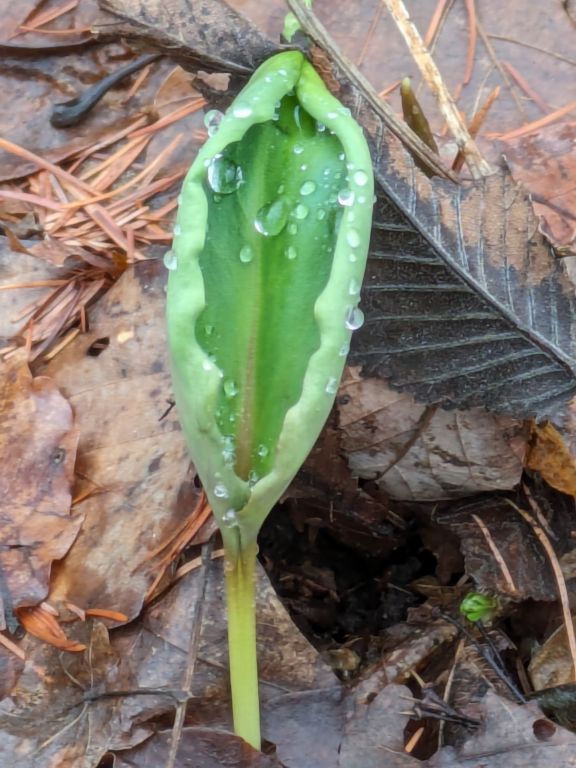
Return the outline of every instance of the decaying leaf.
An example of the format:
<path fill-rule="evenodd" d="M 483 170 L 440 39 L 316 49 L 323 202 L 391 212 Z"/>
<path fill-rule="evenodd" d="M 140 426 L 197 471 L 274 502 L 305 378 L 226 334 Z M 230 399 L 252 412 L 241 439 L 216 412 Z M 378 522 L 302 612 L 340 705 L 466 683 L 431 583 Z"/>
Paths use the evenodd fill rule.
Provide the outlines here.
<path fill-rule="evenodd" d="M 539 471 L 544 479 L 553 487 L 562 492 L 571 495 L 576 495 L 576 466 L 574 458 L 562 437 L 552 424 L 548 423 L 542 425 L 533 424 L 530 445 L 526 458 L 526 468 Z"/>
<path fill-rule="evenodd" d="M 162 264 L 150 262 L 125 273 L 92 313 L 92 331 L 74 341 L 46 369 L 61 385 L 75 408 L 81 433 L 76 470 L 79 480 L 75 494 L 81 499 L 75 507 L 85 518 L 76 544 L 55 572 L 51 585 L 50 600 L 56 603 L 69 601 L 84 609 L 95 607 L 118 610 L 132 618 L 139 613 L 150 585 L 172 560 L 165 558 L 171 543 L 194 510 L 200 494 L 189 473 L 189 463 L 174 413 L 162 417 L 168 407 L 170 392 L 162 327 L 164 271 Z M 104 339 L 109 340 L 97 357 L 91 352 L 93 342 Z"/>
<path fill-rule="evenodd" d="M 108 19 L 101 25 L 100 34 L 105 37 L 112 34 L 143 40 L 169 52 L 171 56 L 184 59 L 203 69 L 212 69 L 249 74 L 266 58 L 282 49 L 263 35 L 239 13 L 220 0 L 191 0 L 185 6 L 173 0 L 166 2 L 147 2 L 145 8 L 139 3 L 128 0 L 102 0 L 101 7 L 124 22 L 114 24 Z"/>
<path fill-rule="evenodd" d="M 427 179 L 385 125 L 390 123 L 371 88 L 341 57 L 332 65 L 331 77 L 341 101 L 347 104 L 366 131 L 378 184 L 371 251 L 363 293 L 367 321 L 355 339 L 352 361 L 363 366 L 364 374 L 389 378 L 394 387 L 411 392 L 420 402 L 459 408 L 481 406 L 520 417 L 533 415 L 541 417 L 563 411 L 576 391 L 574 360 L 576 356 L 576 303 L 573 287 L 561 262 L 555 259 L 539 230 L 528 196 L 502 171 L 475 183 L 456 184 L 442 179 Z M 334 50 L 322 28 L 296 0 L 290 0 L 291 7 L 318 45 Z"/>
<path fill-rule="evenodd" d="M 512 504 L 508 495 L 493 495 L 462 502 L 437 515 L 435 520 L 459 536 L 466 565 L 466 572 L 472 575 L 477 588 L 519 600 L 530 598 L 537 600 L 556 600 L 558 596 L 558 585 L 550 564 L 548 556 L 533 530 L 516 508 L 530 508 L 530 503 L 520 491 Z M 536 478 L 531 482 L 533 498 L 542 510 L 544 515 L 541 521 L 553 543 L 558 558 L 573 550 L 574 499 L 554 491 Z"/>
<path fill-rule="evenodd" d="M 408 394 L 392 390 L 379 378 L 360 378 L 356 370 L 350 369 L 348 377 L 342 384 L 338 401 L 339 425 L 342 436 L 342 447 L 347 454 L 349 465 L 354 474 L 365 479 L 374 479 L 389 496 L 398 499 L 434 500 L 459 497 L 497 489 L 510 489 L 519 482 L 523 467 L 522 459 L 525 448 L 526 432 L 522 422 L 505 416 L 497 416 L 480 409 L 465 411 L 448 411 L 421 406 Z"/>
<path fill-rule="evenodd" d="M 0 407 L 2 426 L 0 437 L 0 496 L 3 500 L 0 555 L 0 569 L 3 585 L 2 594 L 9 611 L 24 606 L 33 606 L 46 598 L 50 574 L 54 561 L 63 558 L 76 538 L 82 521 L 82 514 L 71 512 L 71 489 L 78 434 L 70 404 L 52 379 L 45 376 L 33 378 L 23 356 L 15 356 L 2 364 Z"/>

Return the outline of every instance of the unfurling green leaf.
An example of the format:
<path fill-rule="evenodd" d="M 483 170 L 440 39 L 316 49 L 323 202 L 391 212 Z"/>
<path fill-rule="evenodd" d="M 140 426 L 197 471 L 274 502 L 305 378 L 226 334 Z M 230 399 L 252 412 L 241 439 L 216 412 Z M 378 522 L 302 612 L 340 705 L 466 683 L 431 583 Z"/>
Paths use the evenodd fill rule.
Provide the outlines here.
<path fill-rule="evenodd" d="M 255 554 L 256 537 L 263 520 L 293 478 L 315 442 L 333 403 L 347 354 L 351 333 L 363 320 L 358 304 L 369 240 L 373 199 L 373 180 L 369 153 L 361 130 L 348 111 L 330 93 L 301 53 L 293 51 L 277 55 L 261 66 L 224 115 L 209 113 L 206 118 L 210 136 L 184 180 L 172 251 L 165 260 L 170 269 L 167 316 L 175 398 L 187 443 L 222 532 L 227 557 L 231 655 L 238 650 L 232 639 L 232 622 L 240 621 L 233 600 L 245 602 Z"/>

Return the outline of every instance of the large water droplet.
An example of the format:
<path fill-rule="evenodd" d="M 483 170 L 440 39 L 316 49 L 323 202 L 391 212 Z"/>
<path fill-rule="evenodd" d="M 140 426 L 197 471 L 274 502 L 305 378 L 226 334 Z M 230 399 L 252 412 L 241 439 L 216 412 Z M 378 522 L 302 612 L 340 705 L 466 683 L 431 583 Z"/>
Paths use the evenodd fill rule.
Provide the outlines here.
<path fill-rule="evenodd" d="M 311 194 L 316 190 L 316 186 L 315 182 L 310 180 L 305 182 L 300 188 L 300 194 L 303 196 L 307 196 Z"/>
<path fill-rule="evenodd" d="M 224 116 L 219 110 L 214 109 L 207 112 L 204 117 L 204 124 L 207 129 L 208 136 L 213 136 L 217 131 Z"/>
<path fill-rule="evenodd" d="M 228 490 L 224 484 L 218 481 L 214 487 L 213 492 L 215 497 L 218 498 L 225 499 L 229 497 L 229 493 Z"/>
<path fill-rule="evenodd" d="M 354 248 L 359 246 L 361 241 L 360 235 L 356 229 L 350 227 L 346 234 L 346 241 L 350 247 Z"/>
<path fill-rule="evenodd" d="M 366 173 L 361 170 L 356 170 L 353 175 L 353 180 L 355 184 L 361 187 L 366 185 L 368 181 L 368 177 Z"/>
<path fill-rule="evenodd" d="M 178 261 L 176 252 L 171 249 L 164 254 L 163 259 L 164 266 L 169 270 L 172 271 L 177 269 L 177 263 Z"/>
<path fill-rule="evenodd" d="M 305 219 L 309 215 L 309 211 L 308 207 L 302 204 L 297 204 L 293 212 L 296 219 L 301 220 Z"/>
<path fill-rule="evenodd" d="M 355 199 L 355 195 L 353 191 L 347 188 L 341 190 L 338 194 L 337 199 L 339 204 L 346 207 L 353 205 Z"/>
<path fill-rule="evenodd" d="M 297 256 L 297 252 L 295 247 L 291 245 L 286 249 L 285 253 L 286 257 L 290 260 L 294 260 Z"/>
<path fill-rule="evenodd" d="M 248 263 L 252 261 L 254 254 L 252 249 L 250 245 L 244 245 L 239 252 L 239 258 L 242 263 Z"/>
<path fill-rule="evenodd" d="M 208 183 L 213 191 L 220 194 L 229 194 L 235 192 L 243 181 L 242 169 L 229 159 L 220 154 L 215 156 L 208 167 L 207 177 Z"/>
<path fill-rule="evenodd" d="M 238 104 L 232 108 L 232 112 L 233 116 L 237 118 L 247 118 L 251 116 L 253 112 L 252 108 L 248 105 L 244 104 Z"/>
<path fill-rule="evenodd" d="M 254 223 L 256 230 L 265 237 L 277 235 L 283 230 L 287 222 L 289 211 L 288 203 L 285 198 L 281 197 L 269 204 L 262 207 L 257 214 Z"/>
<path fill-rule="evenodd" d="M 364 315 L 362 311 L 359 307 L 350 307 L 347 311 L 345 318 L 345 327 L 349 330 L 353 331 L 359 329 L 363 325 L 364 321 Z"/>
<path fill-rule="evenodd" d="M 224 381 L 223 387 L 226 398 L 231 398 L 235 397 L 238 393 L 238 389 L 237 385 L 234 380 L 230 379 Z"/>
<path fill-rule="evenodd" d="M 261 444 L 258 447 L 257 452 L 258 456 L 262 457 L 266 457 L 269 453 L 268 449 L 265 445 Z"/>

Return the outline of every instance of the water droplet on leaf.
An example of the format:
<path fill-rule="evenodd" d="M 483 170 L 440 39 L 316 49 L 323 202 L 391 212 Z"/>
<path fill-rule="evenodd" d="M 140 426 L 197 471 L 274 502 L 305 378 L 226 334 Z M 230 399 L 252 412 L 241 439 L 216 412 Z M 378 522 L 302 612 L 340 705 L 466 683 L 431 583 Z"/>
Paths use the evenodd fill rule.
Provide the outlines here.
<path fill-rule="evenodd" d="M 293 213 L 296 219 L 301 220 L 305 219 L 308 216 L 309 210 L 306 206 L 302 204 L 298 204 L 294 209 Z"/>
<path fill-rule="evenodd" d="M 303 196 L 307 196 L 313 193 L 316 189 L 316 185 L 314 181 L 305 181 L 300 188 L 300 194 Z"/>
<path fill-rule="evenodd" d="M 294 246 L 290 246 L 286 249 L 285 253 L 286 257 L 290 260 L 294 260 L 297 256 L 297 252 L 295 247 Z"/>
<path fill-rule="evenodd" d="M 338 354 L 343 357 L 347 356 L 350 350 L 350 346 L 349 342 L 345 342 L 341 347 Z"/>
<path fill-rule="evenodd" d="M 182 231 L 181 226 L 179 223 L 175 223 L 173 227 L 173 235 L 176 237 L 180 236 Z"/>
<path fill-rule="evenodd" d="M 362 187 L 366 185 L 368 181 L 368 177 L 366 173 L 361 170 L 356 170 L 353 175 L 353 180 L 355 184 Z"/>
<path fill-rule="evenodd" d="M 231 398 L 235 397 L 238 393 L 238 388 L 234 380 L 230 379 L 224 381 L 223 387 L 226 398 Z"/>
<path fill-rule="evenodd" d="M 239 254 L 239 258 L 242 263 L 248 263 L 252 261 L 254 254 L 252 248 L 248 245 L 244 245 L 240 250 Z"/>
<path fill-rule="evenodd" d="M 236 510 L 232 508 L 228 510 L 223 514 L 222 519 L 222 523 L 225 527 L 230 528 L 238 527 L 239 523 L 237 514 Z"/>
<path fill-rule="evenodd" d="M 207 112 L 204 117 L 204 124 L 207 129 L 208 136 L 213 136 L 217 131 L 224 116 L 223 113 L 218 110 L 213 109 Z"/>
<path fill-rule="evenodd" d="M 265 237 L 277 235 L 283 230 L 287 222 L 289 210 L 287 200 L 281 197 L 269 204 L 264 206 L 258 212 L 254 224 L 257 231 Z"/>
<path fill-rule="evenodd" d="M 364 315 L 362 311 L 359 307 L 350 307 L 347 311 L 345 319 L 345 327 L 349 330 L 353 331 L 359 329 L 363 325 L 364 321 Z"/>
<path fill-rule="evenodd" d="M 170 249 L 164 254 L 163 259 L 164 266 L 171 271 L 176 270 L 177 266 L 177 255 L 174 250 Z"/>
<path fill-rule="evenodd" d="M 325 389 L 325 393 L 332 395 L 336 393 L 338 388 L 338 379 L 334 377 L 330 377 L 327 382 Z"/>
<path fill-rule="evenodd" d="M 355 195 L 353 191 L 347 188 L 339 191 L 337 199 L 339 204 L 346 207 L 353 205 L 355 199 Z"/>
<path fill-rule="evenodd" d="M 214 157 L 208 168 L 207 179 L 209 185 L 214 192 L 221 194 L 230 194 L 236 191 L 242 182 L 243 176 L 241 168 L 229 159 L 220 154 Z"/>
<path fill-rule="evenodd" d="M 296 155 L 302 154 L 304 152 L 304 148 L 302 145 L 296 144 L 293 147 L 293 153 Z"/>
<path fill-rule="evenodd" d="M 348 291 L 351 296 L 359 295 L 360 291 L 360 283 L 356 280 L 353 277 L 350 281 Z"/>
<path fill-rule="evenodd" d="M 356 229 L 350 228 L 346 234 L 346 241 L 350 247 L 354 248 L 359 246 L 361 241 L 360 235 Z"/>
<path fill-rule="evenodd" d="M 258 447 L 257 452 L 258 456 L 262 457 L 266 457 L 268 454 L 268 449 L 265 445 L 261 444 Z"/>
<path fill-rule="evenodd" d="M 242 119 L 247 118 L 251 116 L 253 111 L 251 107 L 243 104 L 239 104 L 233 107 L 232 113 L 234 117 Z"/>
<path fill-rule="evenodd" d="M 229 494 L 228 490 L 224 484 L 218 481 L 214 487 L 213 492 L 215 497 L 218 498 L 224 499 L 228 498 Z"/>

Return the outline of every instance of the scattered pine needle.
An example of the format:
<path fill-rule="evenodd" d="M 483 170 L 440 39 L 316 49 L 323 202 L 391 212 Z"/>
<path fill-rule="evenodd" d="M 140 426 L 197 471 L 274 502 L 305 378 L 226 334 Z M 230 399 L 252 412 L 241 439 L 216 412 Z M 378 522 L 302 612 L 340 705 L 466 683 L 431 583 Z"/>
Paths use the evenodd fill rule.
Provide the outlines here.
<path fill-rule="evenodd" d="M 18 645 L 8 638 L 0 631 L 0 644 L 4 646 L 10 652 L 23 661 L 25 661 L 26 657 L 24 652 Z"/>
<path fill-rule="evenodd" d="M 150 161 L 133 168 L 157 133 L 202 108 L 206 104 L 202 97 L 194 97 L 173 107 L 172 111 L 149 125 L 145 116 L 87 146 L 74 158 L 55 163 L 0 137 L 0 148 L 36 166 L 38 170 L 25 179 L 19 189 L 12 185 L 0 189 L 0 199 L 19 201 L 25 210 L 31 210 L 42 227 L 44 239 L 30 246 L 14 241 L 19 250 L 61 264 L 72 256 L 82 263 L 64 282 L 41 281 L 34 284 L 4 286 L 4 290 L 20 287 L 53 289 L 48 295 L 26 307 L 20 319 L 27 318 L 25 325 L 16 331 L 13 343 L 5 346 L 0 355 L 7 358 L 20 345 L 25 344 L 32 360 L 44 354 L 48 360 L 71 342 L 86 325 L 86 306 L 110 286 L 126 266 L 144 258 L 141 248 L 155 243 L 168 245 L 172 238 L 171 215 L 177 203 L 173 198 L 154 210 L 153 200 L 179 182 L 187 170 L 170 161 L 184 134 L 178 134 Z M 127 172 L 133 172 L 130 179 L 122 181 Z"/>
<path fill-rule="evenodd" d="M 509 140 L 519 138 L 538 131 L 542 128 L 548 126 L 576 109 L 576 100 L 572 102 L 540 119 L 536 120 L 518 128 L 503 134 L 492 133 L 487 135 L 490 138 L 496 138 L 502 140 Z"/>
<path fill-rule="evenodd" d="M 520 508 L 509 499 L 505 500 L 528 523 L 547 555 L 556 581 L 569 648 L 573 669 L 573 678 L 576 682 L 576 635 L 570 608 L 570 602 L 565 580 L 560 563 L 549 538 L 544 529 L 529 512 Z M 538 513 L 537 505 L 528 488 L 524 485 L 523 489 L 533 510 Z"/>
<path fill-rule="evenodd" d="M 431 91 L 437 99 L 443 116 L 465 158 L 473 178 L 480 178 L 491 173 L 490 165 L 483 159 L 473 139 L 470 135 L 429 51 L 412 21 L 402 0 L 381 0 L 386 6 L 403 37 L 422 75 Z"/>
<path fill-rule="evenodd" d="M 477 24 L 475 4 L 475 0 L 465 0 L 469 20 L 468 29 L 468 46 L 465 72 L 462 84 L 467 85 L 471 80 L 474 67 L 476 53 L 477 31 Z"/>
<path fill-rule="evenodd" d="M 496 562 L 499 567 L 505 582 L 509 594 L 513 597 L 518 597 L 519 593 L 507 564 L 505 560 L 493 539 L 488 528 L 482 519 L 477 514 L 472 514 L 471 516 L 479 527 Z"/>
<path fill-rule="evenodd" d="M 522 75 L 508 62 L 503 62 L 503 66 L 528 98 L 530 99 L 546 114 L 550 111 L 550 107 L 528 83 Z"/>

